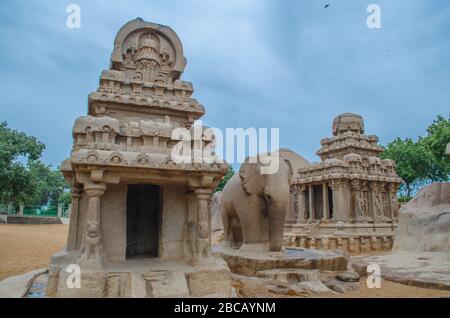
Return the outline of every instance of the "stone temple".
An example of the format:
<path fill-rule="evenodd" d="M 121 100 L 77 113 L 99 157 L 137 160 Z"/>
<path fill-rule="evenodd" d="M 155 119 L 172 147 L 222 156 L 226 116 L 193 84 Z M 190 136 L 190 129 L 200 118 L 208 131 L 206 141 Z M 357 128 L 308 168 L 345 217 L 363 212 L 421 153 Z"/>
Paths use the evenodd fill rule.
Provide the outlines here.
<path fill-rule="evenodd" d="M 390 250 L 392 246 L 394 231 L 398 222 L 398 213 L 397 192 L 402 180 L 397 176 L 394 161 L 381 159 L 377 156 L 384 150 L 377 143 L 378 137 L 364 135 L 364 124 L 362 116 L 346 113 L 335 118 L 333 122 L 333 137 L 321 140 L 322 147 L 317 153 L 322 161 L 299 169 L 298 174 L 291 184 L 291 193 L 294 197 L 293 204 L 297 220 L 294 224 L 287 222 L 285 239 L 289 245 L 317 249 L 342 249 L 353 253 L 366 252 L 374 250 Z"/>
<path fill-rule="evenodd" d="M 70 158 L 62 163 L 63 176 L 72 184 L 72 208 L 67 248 L 53 256 L 49 273 L 48 295 L 59 297 L 134 297 L 230 295 L 231 288 L 228 267 L 211 255 L 210 226 L 211 222 L 209 200 L 218 183 L 228 169 L 228 165 L 221 163 L 174 163 L 170 151 L 178 141 L 171 138 L 174 128 L 185 128 L 192 134 L 192 124 L 205 113 L 205 109 L 193 97 L 193 85 L 180 79 L 186 65 L 182 45 L 177 35 L 169 27 L 136 19 L 123 26 L 116 36 L 109 69 L 102 72 L 98 89 L 88 96 L 88 115 L 76 119 L 73 130 L 73 147 Z M 81 288 L 70 288 L 66 282 L 70 272 L 67 268 L 71 263 L 81 267 Z M 212 139 L 204 138 L 199 141 L 207 148 Z"/>

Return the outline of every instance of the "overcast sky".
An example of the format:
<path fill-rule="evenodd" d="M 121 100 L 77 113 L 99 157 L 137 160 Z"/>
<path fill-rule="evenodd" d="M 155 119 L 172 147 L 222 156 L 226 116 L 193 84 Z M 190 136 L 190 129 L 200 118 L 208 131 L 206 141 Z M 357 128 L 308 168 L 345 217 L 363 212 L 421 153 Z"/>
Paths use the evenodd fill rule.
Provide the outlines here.
<path fill-rule="evenodd" d="M 426 127 L 439 114 L 450 115 L 450 2 L 446 0 L 292 0 L 152 1 L 60 0 L 56 1 L 2 0 L 0 4 L 0 121 L 6 120 L 11 127 L 35 136 L 45 143 L 44 161 L 56 165 L 69 156 L 72 143 L 71 129 L 75 118 L 87 113 L 87 94 L 97 89 L 99 76 L 102 70 L 108 68 L 115 35 L 122 25 L 136 17 L 171 26 L 180 37 L 188 63 L 183 79 L 194 83 L 196 98 L 205 106 L 207 113 L 203 118 L 203 124 L 224 129 L 228 127 L 280 127 L 280 146 L 292 149 L 310 161 L 319 160 L 314 154 L 320 146 L 320 139 L 331 135 L 331 124 L 334 117 L 342 112 L 354 112 L 365 116 L 366 133 L 379 135 L 382 145 L 398 137 L 415 137 L 425 134 Z M 381 29 L 368 29 L 366 7 L 373 2 L 381 6 Z M 66 8 L 71 2 L 81 6 L 81 29 L 68 29 Z"/>

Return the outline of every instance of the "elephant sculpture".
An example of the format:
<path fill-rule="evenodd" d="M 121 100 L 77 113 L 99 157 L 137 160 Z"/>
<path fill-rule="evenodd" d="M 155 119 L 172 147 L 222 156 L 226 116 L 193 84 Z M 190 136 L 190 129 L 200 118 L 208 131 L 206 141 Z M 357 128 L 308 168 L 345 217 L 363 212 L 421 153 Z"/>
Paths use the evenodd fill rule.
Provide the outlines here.
<path fill-rule="evenodd" d="M 290 161 L 278 157 L 278 171 L 271 174 L 264 174 L 260 172 L 264 166 L 259 154 L 254 161 L 248 159 L 242 164 L 238 174 L 234 175 L 226 184 L 220 197 L 220 207 L 224 231 L 224 245 L 234 248 L 255 250 L 257 245 L 264 250 L 277 251 L 282 250 L 284 226 L 289 195 L 290 183 L 293 173 Z"/>

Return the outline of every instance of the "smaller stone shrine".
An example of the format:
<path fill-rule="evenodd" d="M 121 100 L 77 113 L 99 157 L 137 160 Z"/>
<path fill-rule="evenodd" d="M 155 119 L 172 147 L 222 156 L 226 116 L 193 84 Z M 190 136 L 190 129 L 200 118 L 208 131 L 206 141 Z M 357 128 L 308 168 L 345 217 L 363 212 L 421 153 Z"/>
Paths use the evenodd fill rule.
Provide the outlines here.
<path fill-rule="evenodd" d="M 70 158 L 62 163 L 63 176 L 72 184 L 72 206 L 67 247 L 53 256 L 50 266 L 47 295 L 51 297 L 190 297 L 215 296 L 228 297 L 232 294 L 228 268 L 222 260 L 212 256 L 210 232 L 211 222 L 210 208 L 208 202 L 217 185 L 228 169 L 228 165 L 215 161 L 209 163 L 194 161 L 175 163 L 172 150 L 181 141 L 172 137 L 174 130 L 179 129 L 191 135 L 186 147 L 194 152 L 200 143 L 204 148 L 212 143 L 212 138 L 201 137 L 196 139 L 193 123 L 205 113 L 204 107 L 192 97 L 193 85 L 180 79 L 186 65 L 181 42 L 175 32 L 169 27 L 136 19 L 122 26 L 116 37 L 109 70 L 102 71 L 99 89 L 89 95 L 88 115 L 76 119 L 73 130 L 74 143 Z M 79 267 L 81 284 L 77 287 L 67 283 L 76 272 Z"/>
<path fill-rule="evenodd" d="M 377 143 L 379 137 L 364 135 L 364 122 L 360 115 L 345 113 L 336 117 L 333 122 L 333 137 L 321 140 L 322 148 L 316 153 L 322 158 L 320 162 L 298 170 L 298 177 L 291 182 L 291 193 L 295 193 L 294 207 L 297 218 L 296 224 L 286 224 L 285 241 L 287 245 L 317 249 L 342 249 L 352 253 L 362 253 L 377 250 L 388 250 L 392 248 L 394 231 L 398 222 L 398 209 L 397 192 L 402 180 L 396 173 L 394 161 L 381 159 L 377 156 L 384 150 Z"/>

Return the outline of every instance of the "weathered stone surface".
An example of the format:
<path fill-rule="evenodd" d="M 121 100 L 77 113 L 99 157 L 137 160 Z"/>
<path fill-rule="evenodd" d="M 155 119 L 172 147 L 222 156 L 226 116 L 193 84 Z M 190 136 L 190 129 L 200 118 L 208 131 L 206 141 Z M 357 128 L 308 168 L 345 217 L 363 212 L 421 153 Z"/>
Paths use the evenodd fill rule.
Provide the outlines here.
<path fill-rule="evenodd" d="M 146 282 L 146 291 L 147 297 L 152 297 L 157 298 L 161 297 L 168 298 L 189 297 L 189 291 L 186 278 L 185 273 L 181 272 L 173 272 L 167 271 L 161 270 L 163 271 L 156 271 L 145 273 L 143 277 Z"/>
<path fill-rule="evenodd" d="M 26 294 L 35 278 L 40 275 L 45 273 L 49 270 L 45 268 L 46 269 L 40 269 L 29 272 L 21 275 L 10 277 L 0 281 L 0 298 L 23 298 Z"/>
<path fill-rule="evenodd" d="M 101 298 L 105 297 L 104 289 L 106 284 L 106 276 L 104 272 L 91 271 L 87 270 L 83 270 L 80 277 L 81 281 L 81 288 L 71 288 L 67 283 L 70 279 L 71 272 L 70 274 L 65 271 L 60 271 L 59 276 L 58 283 L 57 292 L 53 297 L 62 298 Z"/>
<path fill-rule="evenodd" d="M 417 287 L 437 289 L 450 290 L 450 260 L 447 254 L 442 252 L 426 252 L 404 251 L 397 251 L 392 253 L 379 255 L 352 257 L 352 268 L 362 276 L 367 274 L 367 266 L 371 264 L 376 264 L 380 266 L 381 274 L 383 279 Z"/>
<path fill-rule="evenodd" d="M 311 269 L 335 271 L 343 271 L 347 269 L 347 258 L 341 254 L 330 252 L 301 249 L 287 249 L 281 252 L 262 253 L 242 252 L 236 250 L 223 248 L 216 249 L 227 263 L 232 272 L 244 275 L 252 276 L 261 271 L 275 269 Z"/>
<path fill-rule="evenodd" d="M 311 294 L 319 295 L 321 294 L 332 293 L 333 291 L 331 290 L 320 281 L 305 281 L 297 284 L 292 287 L 296 290 L 303 290 Z"/>
<path fill-rule="evenodd" d="M 450 183 L 434 183 L 420 190 L 414 198 L 400 209 L 400 221 L 395 236 L 394 251 L 414 251 L 418 252 L 425 251 L 430 251 L 450 253 Z"/>
<path fill-rule="evenodd" d="M 231 297 L 231 283 L 228 270 L 205 270 L 203 271 L 193 272 L 187 274 L 187 278 L 188 286 L 190 292 L 190 296 L 195 297 L 206 297 L 204 296 L 213 297 Z"/>
<path fill-rule="evenodd" d="M 359 282 L 360 278 L 360 275 L 356 272 L 352 270 L 348 270 L 348 271 L 337 274 L 336 277 L 339 280 L 345 282 Z"/>
<path fill-rule="evenodd" d="M 352 267 L 359 273 L 365 275 L 368 264 L 378 264 L 381 268 L 381 276 L 388 280 L 419 287 L 450 290 L 450 183 L 435 183 L 420 190 L 413 199 L 400 209 L 400 221 L 395 236 L 395 241 L 393 253 L 366 257 L 356 257 L 352 259 Z"/>
<path fill-rule="evenodd" d="M 269 290 L 274 293 L 292 296 L 300 296 L 304 297 L 312 295 L 320 295 L 333 293 L 334 292 L 330 289 L 319 280 L 313 281 L 306 281 L 297 283 L 289 286 L 275 285 L 271 288 Z"/>
<path fill-rule="evenodd" d="M 332 276 L 328 276 L 326 277 L 322 277 L 322 283 L 330 289 L 335 292 L 342 294 L 348 291 L 355 290 L 359 288 L 359 283 L 354 283 L 344 282 L 339 280 Z"/>
<path fill-rule="evenodd" d="M 290 269 L 280 269 L 276 269 L 260 271 L 259 270 L 256 274 L 257 277 L 276 281 L 283 283 L 294 283 L 306 281 L 315 281 L 320 280 L 321 275 L 319 271 L 315 270 Z"/>
<path fill-rule="evenodd" d="M 210 202 L 211 206 L 211 229 L 212 233 L 216 232 L 217 231 L 223 231 L 222 216 L 221 217 L 220 204 L 220 200 L 221 192 L 219 191 L 220 192 L 215 192 L 212 197 Z"/>

